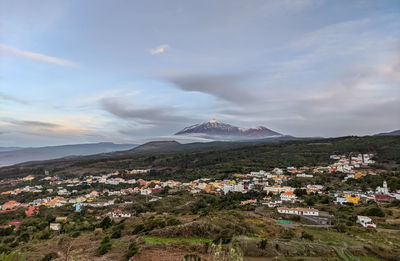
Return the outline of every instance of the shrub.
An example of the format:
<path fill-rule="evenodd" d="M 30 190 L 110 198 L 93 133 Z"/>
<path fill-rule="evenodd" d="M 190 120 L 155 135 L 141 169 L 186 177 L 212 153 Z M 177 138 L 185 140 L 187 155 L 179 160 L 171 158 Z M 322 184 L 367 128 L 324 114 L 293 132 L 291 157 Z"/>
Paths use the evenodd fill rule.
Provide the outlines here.
<path fill-rule="evenodd" d="M 8 247 L 14 248 L 18 246 L 18 243 L 16 239 L 15 241 L 14 241 L 8 245 L 10 246 Z"/>
<path fill-rule="evenodd" d="M 304 231 L 303 230 L 301 237 L 302 238 L 308 240 L 313 241 L 314 239 L 313 235 L 308 233 Z"/>
<path fill-rule="evenodd" d="M 216 243 L 220 243 L 225 244 L 229 243 L 232 239 L 233 235 L 233 231 L 229 229 L 223 229 L 214 240 L 213 242 Z"/>
<path fill-rule="evenodd" d="M 134 242 L 131 242 L 128 248 L 128 250 L 126 254 L 125 255 L 126 260 L 128 260 L 133 256 L 139 252 L 139 250 L 136 244 L 136 242 L 132 241 Z"/>
<path fill-rule="evenodd" d="M 112 245 L 110 241 L 110 239 L 107 235 L 106 237 L 104 237 L 100 244 L 100 245 L 97 250 L 97 254 L 99 255 L 103 255 L 105 254 L 111 249 Z"/>
<path fill-rule="evenodd" d="M 281 235 L 281 238 L 286 239 L 290 239 L 294 238 L 295 235 L 293 231 L 291 230 L 293 229 L 284 229 Z"/>
<path fill-rule="evenodd" d="M 101 242 L 101 244 L 109 243 L 110 241 L 110 239 L 107 235 L 106 238 L 105 236 Z"/>
<path fill-rule="evenodd" d="M 348 230 L 347 229 L 346 225 L 342 224 L 339 224 L 335 226 L 335 228 L 338 232 L 343 233 L 344 233 Z"/>
<path fill-rule="evenodd" d="M 79 237 L 81 234 L 81 232 L 77 231 L 74 232 L 70 235 L 75 238 Z"/>
<path fill-rule="evenodd" d="M 112 247 L 111 243 L 107 243 L 105 244 L 101 244 L 97 250 L 97 254 L 99 255 L 103 255 L 107 253 L 111 248 Z"/>
<path fill-rule="evenodd" d="M 111 238 L 120 238 L 121 236 L 121 231 L 119 230 L 114 231 L 111 235 Z"/>
<path fill-rule="evenodd" d="M 53 259 L 58 258 L 58 254 L 54 252 L 51 252 L 47 254 L 40 260 L 43 261 L 49 261 Z"/>
<path fill-rule="evenodd" d="M 48 232 L 43 232 L 39 234 L 38 238 L 42 240 L 45 240 L 50 238 L 50 233 Z"/>
<path fill-rule="evenodd" d="M 134 234 L 134 235 L 139 233 L 143 231 L 144 231 L 145 227 L 144 228 L 144 224 L 140 224 L 136 226 L 133 231 L 132 234 Z"/>
<path fill-rule="evenodd" d="M 112 222 L 111 218 L 107 216 L 108 217 L 106 217 L 100 222 L 99 227 L 103 229 L 103 230 L 108 228 L 111 227 L 112 223 Z"/>
<path fill-rule="evenodd" d="M 27 242 L 30 240 L 30 235 L 27 233 L 23 233 L 25 234 L 22 234 L 19 238 L 20 241 Z"/>
<path fill-rule="evenodd" d="M 371 216 L 384 217 L 385 215 L 382 209 L 378 207 L 373 207 L 371 208 L 365 209 L 365 210 L 361 212 L 361 214 L 367 216 Z"/>
<path fill-rule="evenodd" d="M 267 245 L 267 240 L 266 239 L 262 239 L 260 243 L 260 248 L 264 250 L 266 249 Z"/>
<path fill-rule="evenodd" d="M 9 227 L 5 228 L 0 228 L 0 236 L 6 236 L 10 235 L 13 231 L 13 228 L 12 227 Z"/>

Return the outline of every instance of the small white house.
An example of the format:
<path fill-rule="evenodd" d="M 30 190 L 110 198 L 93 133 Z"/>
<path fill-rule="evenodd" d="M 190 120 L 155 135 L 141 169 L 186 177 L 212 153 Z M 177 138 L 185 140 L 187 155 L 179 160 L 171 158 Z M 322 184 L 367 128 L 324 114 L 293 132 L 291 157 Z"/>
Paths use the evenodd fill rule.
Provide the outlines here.
<path fill-rule="evenodd" d="M 283 192 L 285 193 L 281 193 L 280 197 L 282 201 L 292 201 L 296 200 L 297 197 L 296 196 L 293 192 Z"/>
<path fill-rule="evenodd" d="M 61 228 L 61 224 L 59 223 L 50 223 L 50 230 L 59 231 Z"/>
<path fill-rule="evenodd" d="M 339 204 L 348 203 L 348 199 L 343 197 L 337 197 L 335 203 Z"/>
<path fill-rule="evenodd" d="M 366 216 L 357 216 L 357 223 L 361 224 L 363 227 L 368 228 L 376 228 L 376 224 L 372 223 L 372 219 Z"/>
<path fill-rule="evenodd" d="M 118 209 L 117 209 L 113 210 L 113 211 L 109 213 L 109 217 L 110 216 L 113 218 L 129 218 L 131 217 L 131 213 L 127 212 L 124 212 Z"/>

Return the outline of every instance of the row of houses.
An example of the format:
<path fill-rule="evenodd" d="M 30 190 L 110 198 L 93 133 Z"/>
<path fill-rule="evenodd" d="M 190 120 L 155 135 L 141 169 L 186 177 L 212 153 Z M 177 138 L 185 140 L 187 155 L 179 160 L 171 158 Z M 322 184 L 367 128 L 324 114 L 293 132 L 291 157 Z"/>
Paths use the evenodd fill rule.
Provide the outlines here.
<path fill-rule="evenodd" d="M 278 207 L 277 210 L 278 213 L 283 214 L 296 215 L 315 216 L 319 216 L 319 210 L 312 208 L 294 208 L 282 207 Z"/>

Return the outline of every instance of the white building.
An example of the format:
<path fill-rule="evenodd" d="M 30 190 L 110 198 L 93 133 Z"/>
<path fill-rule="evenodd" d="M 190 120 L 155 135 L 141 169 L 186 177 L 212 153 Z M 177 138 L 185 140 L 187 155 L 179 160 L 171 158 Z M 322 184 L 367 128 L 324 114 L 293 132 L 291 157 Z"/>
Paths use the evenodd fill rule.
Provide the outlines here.
<path fill-rule="evenodd" d="M 389 194 L 389 190 L 387 186 L 387 182 L 385 181 L 384 180 L 383 185 L 382 187 L 378 186 L 376 189 L 376 193 L 378 194 L 382 194 L 386 195 Z"/>
<path fill-rule="evenodd" d="M 285 214 L 296 215 L 315 216 L 319 216 L 319 210 L 311 208 L 294 208 L 278 207 L 277 209 L 278 213 Z"/>
<path fill-rule="evenodd" d="M 279 168 L 277 168 L 273 169 L 272 173 L 273 172 L 278 175 L 282 175 L 283 174 L 283 170 Z"/>
<path fill-rule="evenodd" d="M 297 177 L 312 178 L 314 176 L 310 174 L 300 173 L 301 174 L 296 174 L 296 178 Z"/>
<path fill-rule="evenodd" d="M 61 224 L 59 223 L 50 223 L 50 230 L 59 231 L 61 227 Z"/>
<path fill-rule="evenodd" d="M 257 172 L 249 172 L 251 173 L 247 175 L 249 176 L 256 177 L 260 177 L 267 176 L 268 173 L 263 170 L 261 170 Z"/>
<path fill-rule="evenodd" d="M 275 185 L 276 186 L 267 186 L 262 189 L 265 191 L 266 191 L 266 193 L 272 192 L 273 194 L 277 194 L 283 192 L 292 192 L 296 189 L 288 186 L 283 186 L 283 187 Z"/>
<path fill-rule="evenodd" d="M 109 217 L 110 216 L 113 218 L 129 218 L 131 217 L 131 213 L 120 211 L 122 210 L 116 209 L 109 213 Z"/>
<path fill-rule="evenodd" d="M 223 186 L 223 190 L 224 194 L 226 194 L 230 192 L 239 192 L 243 193 L 245 191 L 244 187 L 245 186 L 241 183 L 237 184 L 224 184 Z"/>
<path fill-rule="evenodd" d="M 357 216 L 357 223 L 361 224 L 363 227 L 368 228 L 376 228 L 376 224 L 372 223 L 372 219 L 366 216 Z"/>
<path fill-rule="evenodd" d="M 280 197 L 282 201 L 295 201 L 297 197 L 296 196 L 293 192 L 283 192 L 285 193 L 281 193 Z"/>

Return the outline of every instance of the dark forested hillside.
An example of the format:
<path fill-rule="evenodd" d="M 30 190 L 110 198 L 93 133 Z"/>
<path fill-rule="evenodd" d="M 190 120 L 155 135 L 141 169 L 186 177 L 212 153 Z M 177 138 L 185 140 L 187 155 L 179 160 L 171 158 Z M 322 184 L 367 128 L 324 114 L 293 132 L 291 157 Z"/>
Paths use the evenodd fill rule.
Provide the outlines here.
<path fill-rule="evenodd" d="M 378 164 L 385 168 L 396 169 L 400 163 L 400 137 L 391 136 L 347 137 L 327 139 L 292 141 L 284 141 L 272 143 L 250 144 L 235 144 L 235 146 L 220 146 L 190 149 L 181 151 L 138 153 L 125 155 L 121 153 L 113 156 L 105 155 L 40 162 L 15 166 L 0 168 L 0 177 L 21 176 L 31 174 L 43 174 L 44 170 L 49 170 L 52 174 L 65 175 L 76 175 L 102 173 L 111 171 L 138 168 L 152 168 L 151 176 L 160 179 L 174 178 L 179 179 L 191 179 L 201 177 L 219 175 L 263 169 L 267 170 L 271 168 L 277 167 L 330 164 L 329 154 L 362 153 L 374 153 Z"/>

